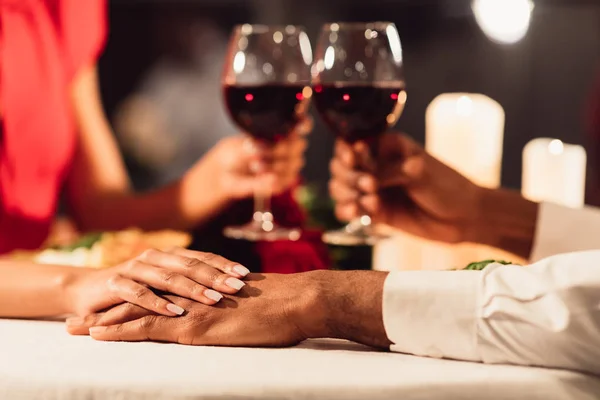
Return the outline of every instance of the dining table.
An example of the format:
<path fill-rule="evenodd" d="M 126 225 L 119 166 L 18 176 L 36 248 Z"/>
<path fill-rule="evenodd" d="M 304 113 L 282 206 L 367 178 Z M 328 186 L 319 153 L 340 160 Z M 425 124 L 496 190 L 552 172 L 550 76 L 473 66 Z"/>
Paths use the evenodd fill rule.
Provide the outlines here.
<path fill-rule="evenodd" d="M 69 336 L 62 321 L 47 321 L 0 319 L 0 400 L 59 400 L 236 399 L 251 399 L 432 400 L 475 399 L 497 400 L 506 399 L 551 400 L 600 399 L 600 378 L 572 371 L 505 365 L 494 365 L 419 357 L 370 348 L 353 342 L 331 339 L 312 339 L 288 348 L 237 348 L 144 342 L 133 343 L 96 341 L 87 336 Z"/>

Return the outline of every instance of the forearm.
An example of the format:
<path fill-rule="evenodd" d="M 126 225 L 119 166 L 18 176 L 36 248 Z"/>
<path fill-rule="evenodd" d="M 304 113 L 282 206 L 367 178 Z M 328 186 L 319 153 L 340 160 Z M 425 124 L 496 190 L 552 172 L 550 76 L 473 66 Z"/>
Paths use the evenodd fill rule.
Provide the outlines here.
<path fill-rule="evenodd" d="M 85 273 L 85 269 L 80 269 L 69 267 L 41 265 L 25 262 L 0 261 L 0 317 L 29 318 L 54 316 L 67 314 L 72 312 L 68 291 L 69 284 L 77 274 Z"/>
<path fill-rule="evenodd" d="M 115 230 L 136 227 L 147 230 L 170 229 L 187 230 L 203 225 L 213 218 L 229 204 L 225 196 L 216 189 L 212 182 L 210 169 L 200 167 L 190 171 L 183 178 L 178 181 L 154 191 L 146 193 L 120 192 L 94 195 L 88 197 L 87 201 L 78 207 L 77 219 L 83 230 Z"/>
<path fill-rule="evenodd" d="M 505 189 L 482 189 L 479 211 L 474 223 L 469 229 L 467 236 L 468 241 L 487 245 L 502 249 L 517 255 L 525 259 L 529 258 L 533 245 L 537 221 L 539 204 L 525 199 L 517 192 Z"/>
<path fill-rule="evenodd" d="M 305 310 L 299 324 L 308 328 L 305 328 L 307 336 L 314 338 L 323 337 L 345 339 L 375 347 L 388 348 L 391 343 L 387 336 L 383 322 L 383 286 L 388 273 L 371 271 L 354 271 L 350 272 L 334 271 L 320 271 L 313 273 L 317 296 L 313 304 Z"/>

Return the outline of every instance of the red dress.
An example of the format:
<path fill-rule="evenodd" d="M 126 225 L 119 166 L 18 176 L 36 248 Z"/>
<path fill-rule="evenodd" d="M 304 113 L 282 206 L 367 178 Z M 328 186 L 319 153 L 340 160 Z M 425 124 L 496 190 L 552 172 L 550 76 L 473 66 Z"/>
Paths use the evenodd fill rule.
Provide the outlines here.
<path fill-rule="evenodd" d="M 56 209 L 59 196 L 72 163 L 77 137 L 76 128 L 69 104 L 68 88 L 76 72 L 95 63 L 104 45 L 107 25 L 105 0 L 0 0 L 0 121 L 2 125 L 0 140 L 0 254 L 16 249 L 34 249 L 39 247 L 47 237 Z M 294 243 L 260 244 L 255 249 L 260 256 L 262 269 L 271 272 L 294 272 L 322 268 L 327 265 L 327 254 L 322 244 L 313 239 Z M 288 192 L 273 203 L 282 220 L 301 223 L 300 210 Z"/>
<path fill-rule="evenodd" d="M 39 247 L 47 236 L 56 208 L 59 195 L 72 160 L 76 142 L 74 120 L 70 110 L 68 87 L 77 71 L 95 62 L 104 44 L 106 32 L 106 6 L 104 0 L 0 0 L 0 109 L 2 126 L 0 146 L 0 253 L 19 248 L 30 249 Z"/>

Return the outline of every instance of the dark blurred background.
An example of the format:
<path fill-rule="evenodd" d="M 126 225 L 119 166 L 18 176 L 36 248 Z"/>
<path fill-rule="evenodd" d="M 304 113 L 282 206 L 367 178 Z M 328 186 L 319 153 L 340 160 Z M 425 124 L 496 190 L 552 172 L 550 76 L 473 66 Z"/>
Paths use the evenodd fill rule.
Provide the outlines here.
<path fill-rule="evenodd" d="M 519 43 L 504 45 L 494 43 L 485 36 L 477 25 L 468 0 L 326 0 L 181 1 L 175 0 L 112 0 L 110 4 L 110 39 L 100 65 L 102 91 L 106 109 L 124 150 L 135 185 L 140 189 L 147 189 L 170 180 L 180 174 L 221 137 L 236 131 L 223 111 L 219 85 L 219 76 L 228 34 L 233 25 L 239 23 L 300 24 L 306 27 L 313 42 L 322 23 L 332 21 L 392 20 L 397 24 L 403 46 L 409 97 L 406 109 L 397 127 L 423 143 L 425 108 L 434 97 L 443 92 L 473 92 L 486 94 L 501 103 L 506 112 L 502 184 L 519 189 L 521 177 L 521 153 L 524 145 L 535 136 L 554 137 L 569 143 L 586 144 L 585 107 L 600 71 L 600 0 L 536 0 L 528 34 Z M 324 189 L 329 174 L 327 170 L 333 139 L 319 122 L 312 136 L 304 174 L 307 181 L 317 183 Z M 151 136 L 160 136 L 163 140 L 143 140 Z"/>

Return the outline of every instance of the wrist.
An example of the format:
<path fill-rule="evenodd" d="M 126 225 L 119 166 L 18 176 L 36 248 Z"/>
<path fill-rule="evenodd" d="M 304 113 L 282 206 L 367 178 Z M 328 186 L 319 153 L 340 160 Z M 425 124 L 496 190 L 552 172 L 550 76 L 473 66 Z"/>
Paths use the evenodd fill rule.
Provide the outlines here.
<path fill-rule="evenodd" d="M 481 244 L 505 250 L 524 258 L 528 258 L 533 244 L 537 220 L 538 204 L 525 199 L 518 192 L 505 189 L 495 189 L 479 188 L 476 211 L 474 220 L 467 232 L 467 241 Z"/>
<path fill-rule="evenodd" d="M 62 274 L 59 285 L 60 285 L 61 301 L 66 312 L 70 314 L 76 314 L 78 311 L 78 305 L 80 302 L 81 285 L 85 278 L 97 271 L 89 268 L 74 268 L 69 268 Z"/>
<path fill-rule="evenodd" d="M 305 301 L 302 306 L 296 309 L 294 322 L 307 338 L 334 338 L 350 340 L 376 347 L 387 347 L 391 344 L 385 332 L 382 309 L 383 295 L 383 286 L 387 273 L 370 271 L 316 271 L 298 275 L 304 275 L 303 290 Z"/>

